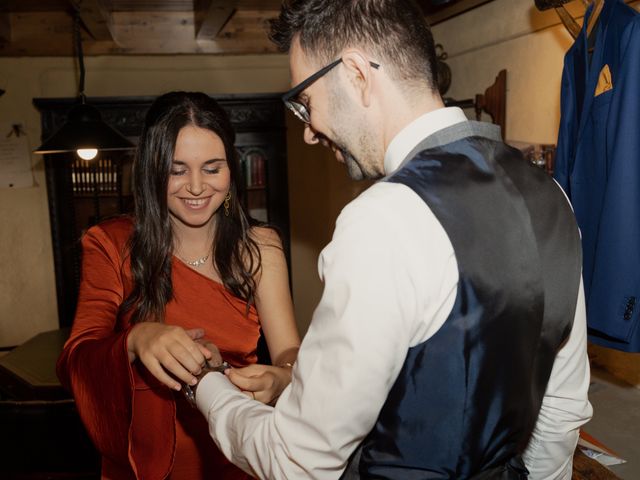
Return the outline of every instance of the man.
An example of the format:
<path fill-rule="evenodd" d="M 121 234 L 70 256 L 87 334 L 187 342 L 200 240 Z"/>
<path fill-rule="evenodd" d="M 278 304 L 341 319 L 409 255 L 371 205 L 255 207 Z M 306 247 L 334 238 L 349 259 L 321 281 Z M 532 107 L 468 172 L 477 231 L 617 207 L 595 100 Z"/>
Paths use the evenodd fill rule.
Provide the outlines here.
<path fill-rule="evenodd" d="M 382 178 L 350 204 L 339 215 L 332 242 L 323 250 L 318 264 L 325 288 L 294 366 L 292 381 L 273 408 L 245 397 L 224 375 L 208 373 L 199 384 L 196 396 L 198 407 L 208 418 L 211 434 L 226 456 L 246 471 L 265 479 L 408 478 L 526 478 L 528 468 L 531 478 L 569 478 L 579 427 L 592 416 L 587 394 L 589 380 L 578 232 L 570 207 L 558 186 L 545 174 L 526 163 L 518 152 L 502 144 L 497 127 L 467 121 L 459 108 L 445 108 L 436 88 L 433 38 L 420 10 L 411 0 L 303 0 L 286 3 L 272 27 L 272 38 L 289 54 L 293 89 L 284 97 L 287 104 L 306 124 L 304 140 L 331 148 L 353 178 Z M 244 382 L 231 370 L 234 382 Z"/>

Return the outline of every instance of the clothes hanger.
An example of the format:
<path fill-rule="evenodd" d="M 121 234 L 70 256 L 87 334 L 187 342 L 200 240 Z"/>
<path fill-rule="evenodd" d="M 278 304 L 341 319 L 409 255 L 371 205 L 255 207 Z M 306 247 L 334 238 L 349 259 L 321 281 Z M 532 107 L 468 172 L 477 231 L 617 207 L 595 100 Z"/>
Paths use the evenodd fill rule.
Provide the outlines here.
<path fill-rule="evenodd" d="M 564 7 L 563 5 L 559 7 L 555 7 L 556 12 L 563 24 L 575 41 L 581 31 L 581 27 Z"/>
<path fill-rule="evenodd" d="M 604 6 L 605 0 L 594 0 L 588 3 L 593 4 L 593 8 L 592 13 L 588 20 L 586 32 L 587 37 L 591 37 L 590 36 L 597 23 L 599 17 L 601 13 Z"/>
<path fill-rule="evenodd" d="M 581 31 L 581 27 L 566 9 L 565 10 L 564 4 L 568 3 L 572 0 L 535 0 L 536 8 L 540 11 L 544 11 L 553 8 L 568 31 L 575 41 Z"/>
<path fill-rule="evenodd" d="M 604 6 L 605 0 L 595 0 L 587 2 L 588 1 L 583 0 L 584 6 L 593 5 L 592 12 L 588 20 L 586 28 L 587 49 L 589 56 L 589 64 L 590 62 L 592 54 L 595 49 L 596 41 L 596 34 L 595 29 L 600 15 Z"/>
<path fill-rule="evenodd" d="M 575 40 L 580 33 L 582 28 L 563 5 L 568 3 L 572 0 L 535 0 L 535 4 L 538 10 L 542 11 L 553 8 L 568 31 Z M 603 8 L 605 0 L 581 0 L 585 8 L 593 4 L 594 6 L 587 25 L 587 38 L 591 34 L 596 25 Z"/>

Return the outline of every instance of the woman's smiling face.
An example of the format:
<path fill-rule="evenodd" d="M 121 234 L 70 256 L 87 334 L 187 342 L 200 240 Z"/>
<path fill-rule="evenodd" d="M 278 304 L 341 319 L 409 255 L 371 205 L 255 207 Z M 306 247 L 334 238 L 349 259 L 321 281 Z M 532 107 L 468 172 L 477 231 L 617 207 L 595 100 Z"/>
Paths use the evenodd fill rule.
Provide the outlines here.
<path fill-rule="evenodd" d="M 201 227 L 211 223 L 217 210 L 222 204 L 231 187 L 230 172 L 227 162 L 224 145 L 220 137 L 210 130 L 189 125 L 182 128 L 177 137 L 175 150 L 167 190 L 167 201 L 169 212 L 173 218 L 190 227 Z"/>

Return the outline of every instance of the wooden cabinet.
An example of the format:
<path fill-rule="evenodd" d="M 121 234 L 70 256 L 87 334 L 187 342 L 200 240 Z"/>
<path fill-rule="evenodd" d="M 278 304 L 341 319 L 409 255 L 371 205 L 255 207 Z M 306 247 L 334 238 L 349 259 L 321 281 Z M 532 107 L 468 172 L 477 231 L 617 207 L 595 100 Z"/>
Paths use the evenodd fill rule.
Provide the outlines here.
<path fill-rule="evenodd" d="M 79 242 L 82 232 L 105 218 L 132 211 L 131 178 L 132 152 L 102 152 L 92 161 L 81 160 L 74 154 L 45 155 L 45 161 L 60 327 L 71 325 L 75 311 L 80 275 L 81 248 Z M 284 107 L 278 95 L 265 94 L 261 95 L 213 95 L 228 112 L 236 132 L 236 143 L 244 175 L 243 200 L 253 218 L 270 223 L 279 230 L 282 236 L 286 254 L 289 259 L 289 229 L 285 124 Z M 105 121 L 135 142 L 141 132 L 146 111 L 153 101 L 153 97 L 92 98 L 87 101 L 100 111 Z M 43 139 L 49 138 L 63 123 L 69 110 L 75 104 L 75 99 L 35 99 L 34 103 L 41 113 Z"/>

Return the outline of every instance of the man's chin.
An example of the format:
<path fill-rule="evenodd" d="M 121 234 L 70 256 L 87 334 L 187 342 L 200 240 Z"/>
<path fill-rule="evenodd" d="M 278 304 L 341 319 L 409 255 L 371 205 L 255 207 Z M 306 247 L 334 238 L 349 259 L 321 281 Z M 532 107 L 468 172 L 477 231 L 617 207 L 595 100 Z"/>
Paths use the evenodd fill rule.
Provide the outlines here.
<path fill-rule="evenodd" d="M 346 166 L 349 177 L 354 180 L 362 180 L 368 177 L 361 167 L 359 163 L 352 154 L 348 152 L 345 148 L 341 148 L 331 141 L 325 136 L 321 140 L 322 145 L 332 150 L 337 161 L 345 165 Z"/>

